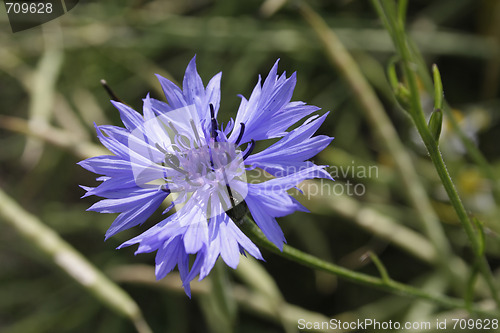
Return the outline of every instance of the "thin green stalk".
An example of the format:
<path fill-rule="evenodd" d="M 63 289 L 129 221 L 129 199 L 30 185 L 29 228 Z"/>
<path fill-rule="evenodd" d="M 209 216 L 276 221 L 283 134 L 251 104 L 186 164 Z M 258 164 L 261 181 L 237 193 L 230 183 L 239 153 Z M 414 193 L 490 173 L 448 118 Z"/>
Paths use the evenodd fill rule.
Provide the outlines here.
<path fill-rule="evenodd" d="M 444 270 L 451 277 L 451 281 L 458 289 L 462 289 L 463 277 L 456 273 L 449 264 L 452 254 L 449 242 L 439 221 L 431 205 L 428 197 L 418 177 L 411 159 L 400 140 L 396 131 L 385 111 L 383 106 L 373 90 L 364 77 L 356 63 L 335 34 L 318 14 L 311 9 L 304 1 L 298 1 L 299 9 L 304 18 L 311 26 L 323 45 L 330 60 L 351 87 L 368 119 L 375 130 L 381 143 L 387 150 L 394 160 L 397 171 L 407 192 L 408 198 L 414 208 L 425 233 L 432 243 L 438 256 L 437 266 Z"/>
<path fill-rule="evenodd" d="M 449 105 L 443 99 L 443 105 L 442 109 L 450 123 L 453 131 L 458 135 L 464 146 L 469 156 L 479 168 L 484 176 L 490 179 L 492 186 L 492 191 L 493 197 L 498 206 L 500 203 L 500 182 L 493 169 L 485 157 L 475 144 L 466 134 L 462 129 L 459 124 Z M 425 62 L 419 50 L 411 40 L 407 40 L 414 61 L 418 67 L 418 75 L 428 92 L 431 92 L 434 88 L 432 85 L 432 81 L 428 71 L 427 72 Z"/>
<path fill-rule="evenodd" d="M 77 251 L 50 228 L 45 225 L 37 218 L 27 212 L 5 193 L 0 188 L 0 219 L 10 225 L 36 249 L 48 258 L 74 280 L 114 312 L 131 320 L 139 333 L 151 333 L 152 331 L 144 319 L 140 309 L 133 299 L 123 290 L 109 279 L 89 262 Z"/>
<path fill-rule="evenodd" d="M 406 13 L 408 5 L 408 0 L 399 0 L 398 7 L 398 20 L 400 24 L 404 26 L 406 22 Z"/>
<path fill-rule="evenodd" d="M 94 156 L 110 154 L 104 147 L 103 147 L 85 140 L 81 140 L 73 136 L 69 131 L 54 127 L 50 125 L 39 127 L 30 128 L 29 123 L 25 120 L 21 118 L 8 116 L 0 115 L 0 128 L 19 133 L 24 134 L 29 137 L 33 136 L 38 139 L 42 140 L 55 146 L 66 150 L 80 158 L 89 158 Z"/>
<path fill-rule="evenodd" d="M 398 53 L 402 61 L 403 69 L 408 85 L 410 93 L 410 103 L 411 107 L 410 114 L 421 137 L 443 185 L 462 225 L 468 237 L 475 255 L 478 257 L 479 268 L 483 275 L 491 291 L 493 297 L 499 308 L 500 306 L 500 300 L 494 280 L 489 266 L 484 256 L 480 255 L 480 245 L 471 222 L 463 205 L 449 174 L 442 156 L 440 152 L 436 141 L 430 132 L 426 122 L 420 99 L 419 91 L 417 83 L 416 72 L 413 59 L 407 43 L 404 27 L 401 23 L 395 20 L 395 13 L 391 11 L 394 2 L 391 0 L 382 1 L 374 0 L 375 6 L 380 15 L 384 17 L 384 21 L 391 25 L 394 35 L 392 36 Z"/>
<path fill-rule="evenodd" d="M 371 259 L 371 260 L 375 265 L 381 277 L 384 282 L 388 283 L 392 280 L 391 279 L 386 268 L 383 264 L 382 262 L 375 253 L 370 251 L 368 254 Z"/>
<path fill-rule="evenodd" d="M 443 295 L 432 294 L 418 288 L 401 283 L 390 279 L 387 274 L 384 278 L 380 278 L 353 271 L 337 265 L 327 262 L 287 245 L 284 246 L 282 251 L 266 238 L 262 232 L 250 218 L 246 216 L 241 223 L 240 227 L 251 240 L 259 246 L 290 260 L 310 268 L 320 270 L 337 276 L 344 279 L 355 283 L 377 288 L 395 294 L 414 297 L 430 301 L 447 308 L 460 308 L 467 309 L 468 305 L 465 301 Z M 497 313 L 481 309 L 476 306 L 470 307 L 474 313 L 487 316 L 497 316 Z"/>

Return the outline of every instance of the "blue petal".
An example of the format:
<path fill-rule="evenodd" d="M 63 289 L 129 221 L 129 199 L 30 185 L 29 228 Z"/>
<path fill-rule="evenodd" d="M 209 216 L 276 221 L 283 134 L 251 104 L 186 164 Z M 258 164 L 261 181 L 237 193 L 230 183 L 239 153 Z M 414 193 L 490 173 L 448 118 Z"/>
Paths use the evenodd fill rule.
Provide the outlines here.
<path fill-rule="evenodd" d="M 136 254 L 141 253 L 148 253 L 156 250 L 161 247 L 164 242 L 175 237 L 180 235 L 178 235 L 161 239 L 158 236 L 168 223 L 172 223 L 175 219 L 175 214 L 168 217 L 145 231 L 139 235 L 121 244 L 117 249 L 130 246 L 136 244 L 140 244 Z"/>
<path fill-rule="evenodd" d="M 196 256 L 196 258 L 194 262 L 191 267 L 189 274 L 183 279 L 183 285 L 186 290 L 186 285 L 190 285 L 189 284 L 196 276 L 200 274 L 200 270 L 204 262 L 205 255 L 205 251 L 200 251 Z"/>
<path fill-rule="evenodd" d="M 144 141 L 148 139 L 142 132 L 134 131 L 132 134 L 121 128 L 113 126 L 100 126 L 96 128 L 98 137 L 102 144 L 111 151 L 111 152 L 124 160 L 130 160 L 136 163 L 140 163 L 143 165 L 149 165 L 153 163 L 152 161 L 161 161 L 164 156 L 157 148 L 152 146 Z"/>
<path fill-rule="evenodd" d="M 111 152 L 125 160 L 129 160 L 135 164 L 145 166 L 153 166 L 154 163 L 158 163 L 164 159 L 164 154 L 153 145 L 155 141 L 143 132 L 138 130 L 132 132 L 132 133 L 120 128 L 112 126 L 99 126 L 98 136 L 101 141 Z M 152 133 L 149 135 L 156 135 L 156 133 Z M 103 136 L 103 131 L 107 136 Z M 147 123 L 149 126 L 150 122 Z"/>
<path fill-rule="evenodd" d="M 179 87 L 169 80 L 163 77 L 156 73 L 156 75 L 161 85 L 166 98 L 169 104 L 172 109 L 176 109 L 181 108 L 188 105 L 184 98 L 183 92 Z"/>
<path fill-rule="evenodd" d="M 183 82 L 183 92 L 185 99 L 188 104 L 194 104 L 198 106 L 205 96 L 205 89 L 202 80 L 197 71 L 196 64 L 196 55 L 189 63 L 186 69 Z M 206 119 L 206 113 L 210 110 L 198 110 L 200 119 Z"/>
<path fill-rule="evenodd" d="M 106 180 L 98 186 L 89 190 L 85 196 L 93 195 L 98 196 L 107 197 L 108 193 L 114 191 L 122 189 L 128 189 L 132 190 L 137 188 L 137 184 L 134 178 L 130 176 L 124 177 L 114 177 L 110 179 Z"/>
<path fill-rule="evenodd" d="M 299 203 L 290 196 L 285 190 L 272 192 L 270 191 L 263 191 L 259 188 L 255 186 L 255 191 L 254 188 L 249 188 L 250 196 L 256 200 L 258 200 L 261 207 L 265 208 L 266 212 L 270 215 L 274 217 L 280 217 L 288 215 L 296 211 L 305 211 L 306 209 Z"/>
<path fill-rule="evenodd" d="M 300 163 L 314 156 L 328 146 L 333 139 L 323 135 L 312 137 L 312 136 L 323 122 L 328 114 L 328 113 L 311 122 L 312 117 L 304 124 L 288 133 L 279 141 L 262 151 L 252 155 L 247 158 L 246 163 L 259 167 L 269 172 L 274 175 L 279 171 L 286 171 L 288 168 L 292 172 L 309 167 L 307 163 Z M 288 174 L 290 172 L 285 172 L 284 175 Z"/>
<path fill-rule="evenodd" d="M 239 263 L 239 259 L 240 253 L 239 254 L 238 244 L 236 240 L 231 233 L 226 223 L 222 222 L 219 226 L 220 238 L 220 242 L 221 256 L 227 265 L 235 269 Z"/>
<path fill-rule="evenodd" d="M 111 152 L 116 155 L 124 159 L 126 159 L 128 155 L 129 148 L 114 138 L 104 136 L 100 128 L 95 125 L 98 138 L 103 145 Z"/>
<path fill-rule="evenodd" d="M 202 267 L 200 269 L 200 275 L 199 279 L 201 280 L 209 274 L 220 254 L 220 237 L 219 226 L 224 216 L 220 215 L 219 216 L 212 218 L 209 224 L 209 241 L 204 260 Z M 230 219 L 224 213 L 226 220 Z"/>
<path fill-rule="evenodd" d="M 193 221 L 189 225 L 184 235 L 184 244 L 186 252 L 191 254 L 196 253 L 208 242 L 208 227 L 206 221 L 201 221 L 197 222 Z"/>
<path fill-rule="evenodd" d="M 130 162 L 122 159 L 116 156 L 110 155 L 103 155 L 101 156 L 94 157 L 78 162 L 77 164 L 88 170 L 97 174 L 106 175 L 116 175 L 124 172 L 131 173 L 131 167 Z"/>
<path fill-rule="evenodd" d="M 162 101 L 151 98 L 151 108 L 153 112 L 157 115 L 162 115 L 174 109 L 168 104 Z"/>
<path fill-rule="evenodd" d="M 288 79 L 285 74 L 277 76 L 278 60 L 269 73 L 262 87 L 261 88 L 260 78 L 249 99 L 250 100 L 242 99 L 235 123 L 245 123 L 246 129 L 240 143 L 248 142 L 251 140 L 261 140 L 283 136 L 286 130 L 299 119 L 317 110 L 319 108 L 308 106 L 301 102 L 290 102 L 296 82 L 296 76 L 294 72 Z M 239 131 L 234 129 L 228 141 L 234 142 L 238 136 Z"/>
<path fill-rule="evenodd" d="M 123 212 L 129 210 L 131 207 L 144 204 L 158 196 L 166 197 L 165 192 L 154 189 L 152 190 L 147 190 L 143 193 L 136 195 L 132 195 L 128 197 L 115 199 L 106 199 L 99 201 L 86 210 L 90 211 L 96 211 L 102 213 L 114 213 Z"/>
<path fill-rule="evenodd" d="M 142 117 L 138 112 L 126 105 L 122 103 L 115 101 L 111 100 L 111 103 L 119 110 L 121 119 L 126 128 L 131 131 L 138 127 L 139 127 L 144 123 L 144 119 Z"/>
<path fill-rule="evenodd" d="M 227 228 L 231 235 L 231 237 L 235 239 L 241 247 L 245 250 L 251 255 L 257 259 L 263 260 L 263 258 L 260 251 L 256 245 L 236 226 L 232 220 L 229 220 L 227 224 Z"/>
<path fill-rule="evenodd" d="M 221 93 L 220 88 L 222 72 L 221 74 L 220 72 L 214 76 L 209 82 L 206 88 L 206 91 L 204 105 L 207 105 L 212 104 L 214 107 L 215 115 L 217 116 L 220 105 L 220 101 Z M 205 118 L 200 118 L 203 119 L 207 119 Z"/>
<path fill-rule="evenodd" d="M 273 119 L 274 127 L 269 130 L 270 137 L 276 137 L 284 135 L 282 132 L 290 127 L 290 124 L 294 124 L 301 119 L 306 116 L 316 111 L 320 110 L 320 108 L 316 106 L 311 105 L 307 105 L 303 102 L 299 101 L 295 101 L 287 104 L 287 105 L 274 115 Z"/>
<path fill-rule="evenodd" d="M 155 259 L 156 263 L 155 270 L 156 279 L 159 280 L 163 278 L 174 269 L 177 264 L 177 259 L 183 254 L 179 253 L 182 251 L 182 242 L 180 237 L 175 237 L 163 243 L 163 245 L 159 248 Z"/>
<path fill-rule="evenodd" d="M 245 199 L 252 216 L 259 227 L 267 238 L 281 250 L 283 249 L 283 245 L 286 241 L 284 235 L 275 218 L 270 215 L 267 211 L 266 207 L 249 195 Z"/>
<path fill-rule="evenodd" d="M 146 98 L 143 99 L 143 110 L 144 118 L 145 122 L 151 121 L 151 120 L 156 118 L 156 115 L 152 105 L 152 99 L 150 98 L 150 94 L 148 93 L 146 97 Z M 165 102 L 164 104 L 168 106 Z"/>
<path fill-rule="evenodd" d="M 153 190 L 150 188 L 144 188 L 136 186 L 131 187 L 118 188 L 111 188 L 105 191 L 99 191 L 98 196 L 103 197 L 109 199 L 118 199 L 148 193 Z M 98 188 L 87 188 L 89 195 L 96 195 L 92 193 Z"/>
<path fill-rule="evenodd" d="M 178 252 L 178 268 L 181 280 L 182 280 L 184 289 L 186 294 L 190 297 L 191 297 L 191 292 L 190 288 L 189 281 L 187 281 L 187 277 L 189 276 L 189 255 L 187 255 L 183 250 Z"/>
<path fill-rule="evenodd" d="M 249 184 L 248 194 L 257 193 L 271 193 L 278 190 L 285 191 L 294 187 L 304 180 L 316 178 L 326 178 L 332 180 L 331 176 L 324 170 L 326 166 L 319 166 L 309 162 L 309 167 L 300 170 L 283 177 L 277 178 L 272 179 L 258 184 Z"/>
<path fill-rule="evenodd" d="M 130 210 L 124 212 L 119 215 L 115 220 L 107 231 L 105 237 L 107 239 L 112 236 L 122 231 L 143 223 L 156 211 L 168 194 L 164 194 L 158 193 L 157 197 L 153 198 L 142 205 L 137 206 Z"/>

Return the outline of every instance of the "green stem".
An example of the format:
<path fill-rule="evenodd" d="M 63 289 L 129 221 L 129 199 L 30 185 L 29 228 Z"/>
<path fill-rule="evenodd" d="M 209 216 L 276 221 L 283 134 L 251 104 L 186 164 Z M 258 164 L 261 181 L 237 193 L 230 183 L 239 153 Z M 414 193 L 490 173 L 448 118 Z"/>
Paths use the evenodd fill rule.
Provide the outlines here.
<path fill-rule="evenodd" d="M 452 130 L 459 136 L 469 156 L 480 169 L 484 176 L 490 179 L 492 186 L 492 191 L 493 197 L 498 206 L 500 203 L 500 182 L 493 169 L 485 157 L 475 144 L 464 132 L 460 126 L 455 116 L 451 110 L 449 105 L 443 100 L 443 105 L 442 109 L 446 115 L 447 119 L 451 125 Z M 420 52 L 412 41 L 408 40 L 411 53 L 415 62 L 417 63 L 419 77 L 429 93 L 435 88 L 432 85 L 432 81 L 428 71 L 427 72 L 425 62 Z"/>
<path fill-rule="evenodd" d="M 378 1 L 373 1 L 379 14 L 391 27 L 388 31 L 393 31 L 393 39 L 398 53 L 402 61 L 403 69 L 409 87 L 411 108 L 410 114 L 421 137 L 443 185 L 462 225 L 468 237 L 475 255 L 482 258 L 478 258 L 479 269 L 483 275 L 491 291 L 493 297 L 499 308 L 500 306 L 500 301 L 490 268 L 485 258 L 480 254 L 480 245 L 471 222 L 457 192 L 449 174 L 442 156 L 439 150 L 438 145 L 428 128 L 420 100 L 420 96 L 417 81 L 415 63 L 408 46 L 404 26 L 395 20 L 395 13 L 391 10 L 393 6 L 393 0 L 386 0 L 382 2 Z"/>
<path fill-rule="evenodd" d="M 34 247 L 39 252 L 46 256 L 52 262 L 58 266 L 71 278 L 77 282 L 87 291 L 96 297 L 103 304 L 118 314 L 130 319 L 135 326 L 138 333 L 152 333 L 152 331 L 144 319 L 140 309 L 133 299 L 122 289 L 109 279 L 55 232 L 44 224 L 37 218 L 27 212 L 5 193 L 0 188 L 0 219 L 10 225 Z"/>
<path fill-rule="evenodd" d="M 384 282 L 389 282 L 392 280 L 391 279 L 386 268 L 385 267 L 382 262 L 375 253 L 370 251 L 368 254 L 373 262 L 377 268 L 381 277 Z"/>
<path fill-rule="evenodd" d="M 414 297 L 427 300 L 435 303 L 447 308 L 460 308 L 467 309 L 468 305 L 465 301 L 453 298 L 443 295 L 432 294 L 420 289 L 393 280 L 387 277 L 380 278 L 353 271 L 337 265 L 327 262 L 287 245 L 284 246 L 282 251 L 269 241 L 253 221 L 247 215 L 241 223 L 240 226 L 247 236 L 257 245 L 290 260 L 313 269 L 321 270 L 352 282 L 373 287 L 396 294 Z M 475 313 L 487 316 L 497 316 L 497 313 L 481 309 L 475 306 L 469 308 Z"/>
<path fill-rule="evenodd" d="M 351 87 L 357 100 L 377 134 L 381 144 L 385 147 L 394 160 L 397 171 L 407 192 L 408 197 L 423 228 L 436 250 L 437 256 L 436 266 L 444 270 L 458 290 L 462 290 L 465 281 L 461 275 L 455 273 L 449 263 L 453 257 L 449 242 L 428 198 L 415 170 L 413 162 L 400 140 L 394 127 L 386 113 L 382 104 L 373 90 L 364 77 L 356 63 L 336 35 L 316 12 L 304 1 L 298 2 L 300 12 L 304 18 L 311 26 L 323 45 L 330 60 L 335 66 Z M 383 21 L 388 19 L 382 16 Z M 389 22 L 384 22 L 390 27 Z"/>

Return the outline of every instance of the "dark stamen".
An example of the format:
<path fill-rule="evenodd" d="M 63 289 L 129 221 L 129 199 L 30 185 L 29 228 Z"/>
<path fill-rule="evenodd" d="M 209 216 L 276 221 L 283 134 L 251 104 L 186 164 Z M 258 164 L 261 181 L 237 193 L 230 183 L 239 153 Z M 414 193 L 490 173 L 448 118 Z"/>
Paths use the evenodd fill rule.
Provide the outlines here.
<path fill-rule="evenodd" d="M 250 146 L 246 151 L 243 157 L 243 160 L 245 160 L 252 152 L 255 146 L 255 140 L 251 139 Z"/>
<path fill-rule="evenodd" d="M 214 107 L 212 103 L 209 104 L 210 109 L 211 119 L 211 138 L 214 139 L 215 142 L 217 142 L 216 137 L 217 139 L 217 122 L 215 118 L 215 114 Z M 214 171 L 214 165 L 212 153 L 212 147 L 209 146 L 210 166 L 211 164 L 212 171 Z"/>
<path fill-rule="evenodd" d="M 210 107 L 211 119 L 211 136 L 216 142 L 217 134 L 217 121 L 215 118 L 215 114 L 214 107 L 212 103 L 210 103 Z"/>
<path fill-rule="evenodd" d="M 235 141 L 235 145 L 239 145 L 240 142 L 243 136 L 245 129 L 245 125 L 244 123 L 240 123 L 240 130 L 237 140 Z"/>
<path fill-rule="evenodd" d="M 123 104 L 127 104 L 124 102 L 119 98 L 118 98 L 114 92 L 107 83 L 106 80 L 102 79 L 101 78 L 100 82 L 103 87 L 106 91 L 112 100 L 119 102 Z"/>
<path fill-rule="evenodd" d="M 231 205 L 231 208 L 234 208 L 236 205 L 231 189 L 229 185 L 226 185 L 230 201 Z"/>
<path fill-rule="evenodd" d="M 231 208 L 233 208 L 236 206 L 232 192 L 231 188 L 230 188 L 226 173 L 224 167 L 222 168 L 222 172 L 224 180 L 224 181 L 226 185 L 229 197 L 231 205 Z"/>
<path fill-rule="evenodd" d="M 227 191 L 228 191 L 228 195 L 230 200 L 231 208 L 234 208 L 236 205 L 233 194 L 232 193 L 231 187 L 229 185 L 226 174 L 225 173 L 223 168 L 223 170 L 224 182 L 226 183 Z"/>
<path fill-rule="evenodd" d="M 231 205 L 231 209 L 235 207 L 236 205 L 232 191 L 229 185 L 228 179 L 225 171 L 225 167 L 223 166 L 221 169 L 224 180 L 224 182 L 226 185 L 227 190 Z M 226 164 L 229 164 L 230 156 L 228 152 L 224 152 L 224 154 L 226 157 Z"/>

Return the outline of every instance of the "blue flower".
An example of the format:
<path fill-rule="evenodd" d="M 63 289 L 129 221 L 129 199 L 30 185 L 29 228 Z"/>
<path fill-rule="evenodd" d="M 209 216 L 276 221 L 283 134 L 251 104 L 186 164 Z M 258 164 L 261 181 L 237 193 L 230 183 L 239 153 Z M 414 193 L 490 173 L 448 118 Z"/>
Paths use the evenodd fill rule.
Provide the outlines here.
<path fill-rule="evenodd" d="M 170 81 L 157 75 L 168 103 L 153 99 L 148 95 L 143 101 L 143 116 L 125 104 L 112 101 L 119 112 L 125 128 L 112 126 L 96 126 L 97 135 L 102 144 L 113 154 L 90 158 L 79 163 L 84 168 L 102 176 L 96 179 L 102 184 L 96 187 L 82 187 L 88 192 L 83 196 L 95 195 L 104 198 L 87 209 L 103 213 L 120 213 L 107 231 L 106 239 L 121 231 L 144 223 L 168 197 L 171 203 L 164 213 L 175 207 L 176 212 L 119 247 L 138 244 L 137 253 L 156 252 L 156 278 L 162 279 L 177 266 L 186 294 L 190 297 L 190 282 L 198 275 L 200 280 L 209 274 L 219 256 L 229 267 L 236 268 L 241 254 L 247 253 L 258 259 L 263 259 L 258 247 L 239 229 L 238 225 L 245 214 L 250 213 L 267 238 L 281 249 L 286 240 L 275 218 L 307 210 L 286 192 L 306 179 L 319 178 L 332 179 L 323 166 L 318 166 L 308 160 L 326 147 L 333 138 L 321 135 L 313 136 L 328 114 L 310 116 L 304 123 L 289 132 L 291 126 L 316 111 L 317 107 L 290 101 L 296 82 L 295 73 L 287 78 L 285 73 L 277 75 L 277 61 L 262 85 L 260 78 L 248 100 L 241 96 L 241 103 L 234 121 L 230 120 L 224 128 L 216 121 L 220 103 L 220 85 L 221 73 L 215 75 L 205 87 L 196 69 L 195 58 L 187 66 L 182 90 Z M 276 138 L 277 142 L 262 151 L 252 154 L 257 141 Z M 260 171 L 268 180 L 247 179 L 249 170 Z"/>

